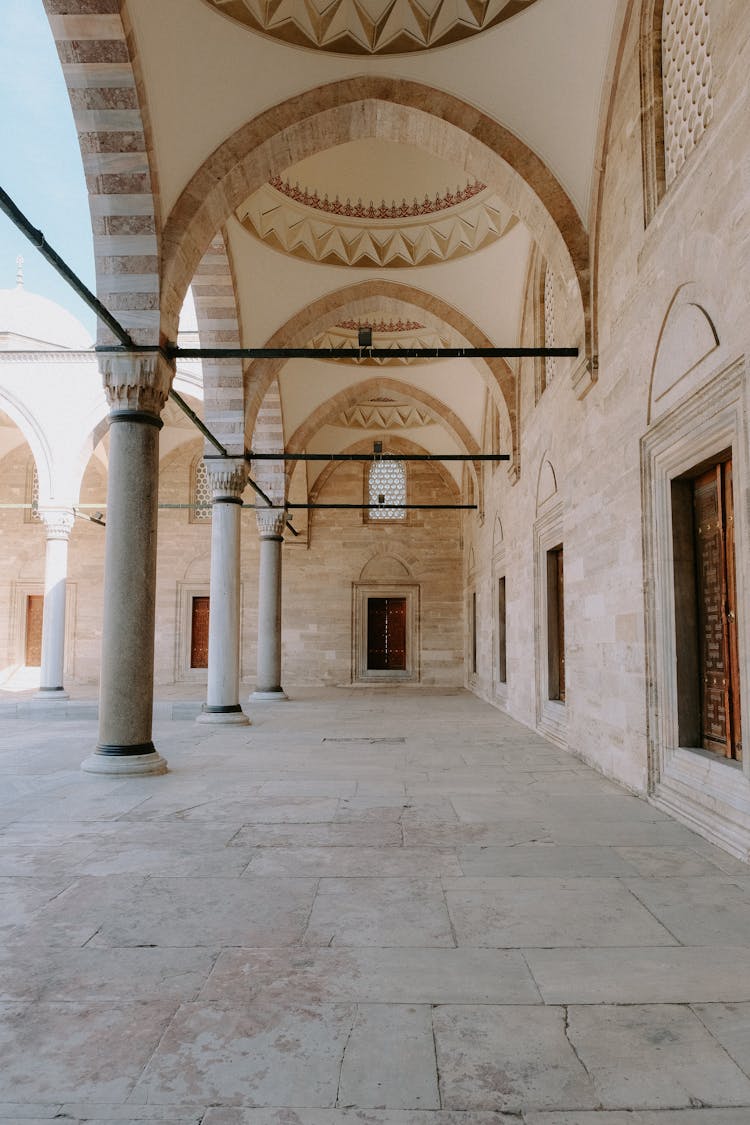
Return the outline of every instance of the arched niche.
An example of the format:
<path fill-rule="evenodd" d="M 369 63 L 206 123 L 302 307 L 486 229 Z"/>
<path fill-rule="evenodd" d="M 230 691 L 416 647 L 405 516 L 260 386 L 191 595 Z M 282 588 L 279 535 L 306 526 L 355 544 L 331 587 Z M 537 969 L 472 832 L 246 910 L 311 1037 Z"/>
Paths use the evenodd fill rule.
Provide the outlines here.
<path fill-rule="evenodd" d="M 405 563 L 393 556 L 375 554 L 364 566 L 360 574 L 360 581 L 388 581 L 395 582 L 411 578 L 411 571 Z"/>
<path fill-rule="evenodd" d="M 677 290 L 671 301 L 661 327 L 651 374 L 648 413 L 648 424 L 664 413 L 677 401 L 694 392 L 710 375 L 713 365 L 706 362 L 720 346 L 720 340 L 712 318 L 699 299 L 696 286 L 686 283 Z"/>
<path fill-rule="evenodd" d="M 541 460 L 537 483 L 536 504 L 537 514 L 558 492 L 557 475 L 551 462 L 545 454 Z"/>

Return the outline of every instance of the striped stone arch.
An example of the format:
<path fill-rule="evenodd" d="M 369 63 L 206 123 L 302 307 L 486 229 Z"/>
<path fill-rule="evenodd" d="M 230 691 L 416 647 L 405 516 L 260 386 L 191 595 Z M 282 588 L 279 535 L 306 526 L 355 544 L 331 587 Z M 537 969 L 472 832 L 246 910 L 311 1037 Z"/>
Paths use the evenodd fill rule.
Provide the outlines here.
<path fill-rule="evenodd" d="M 200 343 L 201 347 L 241 347 L 241 332 L 233 274 L 224 232 L 220 231 L 214 238 L 199 264 L 192 282 L 192 287 Z M 205 422 L 208 427 L 232 455 L 241 456 L 244 452 L 243 364 L 240 358 L 202 359 Z"/>
<path fill-rule="evenodd" d="M 246 198 L 272 178 L 304 158 L 347 141 L 371 137 L 413 144 L 462 166 L 469 175 L 494 187 L 529 229 L 567 288 L 567 299 L 579 307 L 581 346 L 588 346 L 590 335 L 590 289 L 588 236 L 569 196 L 544 162 L 513 133 L 475 107 L 441 90 L 403 79 L 359 76 L 311 89 L 265 111 L 233 133 L 205 161 L 182 192 L 165 224 L 162 299 L 163 331 L 173 336 L 185 293 L 201 256 L 215 235 L 218 223 L 224 222 Z"/>
<path fill-rule="evenodd" d="M 98 296 L 138 343 L 151 345 L 160 343 L 159 220 L 158 184 L 149 162 L 149 125 L 133 38 L 119 0 L 43 0 L 67 85 L 80 144 L 91 212 Z M 108 329 L 100 323 L 97 334 L 100 344 L 114 341 Z"/>
<path fill-rule="evenodd" d="M 313 302 L 283 325 L 267 342 L 268 347 L 305 347 L 312 337 L 330 326 L 332 317 L 363 300 L 386 297 L 420 309 L 450 325 L 468 347 L 493 347 L 493 343 L 468 317 L 440 298 L 411 286 L 385 279 L 375 279 L 358 283 L 324 296 Z M 485 373 L 492 397 L 507 411 L 511 435 L 511 448 L 512 465 L 518 462 L 518 436 L 515 375 L 505 360 L 498 358 L 474 361 Z M 245 433 L 252 432 L 266 391 L 282 370 L 284 360 L 254 360 L 246 370 Z"/>

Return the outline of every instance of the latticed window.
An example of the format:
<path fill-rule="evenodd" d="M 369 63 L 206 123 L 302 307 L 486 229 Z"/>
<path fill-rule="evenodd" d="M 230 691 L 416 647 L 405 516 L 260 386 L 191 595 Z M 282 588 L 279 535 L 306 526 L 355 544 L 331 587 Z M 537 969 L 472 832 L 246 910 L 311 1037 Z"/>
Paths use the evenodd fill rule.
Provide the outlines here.
<path fill-rule="evenodd" d="M 212 492 L 204 460 L 201 456 L 194 463 L 192 476 L 191 503 L 195 506 L 190 509 L 190 522 L 197 522 L 210 521 L 212 516 Z"/>
<path fill-rule="evenodd" d="M 405 519 L 406 511 L 392 506 L 406 504 L 406 474 L 404 461 L 374 461 L 370 467 L 368 482 L 369 502 L 373 506 L 368 509 L 368 519 L 373 520 L 390 520 Z"/>
<path fill-rule="evenodd" d="M 544 290 L 544 333 L 545 347 L 550 348 L 555 347 L 555 281 L 553 272 L 548 266 L 545 273 Z M 549 384 L 556 375 L 556 357 L 545 357 L 545 386 Z"/>
<path fill-rule="evenodd" d="M 40 521 L 41 518 L 38 511 L 39 497 L 39 481 L 38 472 L 33 457 L 29 462 L 27 470 L 26 489 L 25 504 L 30 506 L 24 508 L 24 522 L 33 522 Z"/>
<path fill-rule="evenodd" d="M 673 182 L 691 152 L 701 137 L 712 116 L 712 66 L 709 51 L 709 31 L 708 0 L 664 0 L 662 23 L 662 53 L 665 171 L 667 188 Z"/>

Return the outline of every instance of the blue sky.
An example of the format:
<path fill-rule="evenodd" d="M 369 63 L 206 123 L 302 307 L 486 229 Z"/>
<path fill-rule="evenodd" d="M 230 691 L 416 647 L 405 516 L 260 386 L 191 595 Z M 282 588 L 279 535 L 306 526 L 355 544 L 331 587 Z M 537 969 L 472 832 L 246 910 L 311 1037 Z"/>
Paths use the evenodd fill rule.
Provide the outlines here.
<path fill-rule="evenodd" d="M 42 0 L 2 0 L 2 35 L 0 41 L 0 184 L 35 227 L 42 230 L 48 242 L 94 292 L 95 286 L 91 227 L 81 158 L 66 87 Z M 0 289 L 15 287 L 17 255 L 23 255 L 25 288 L 52 299 L 69 310 L 95 335 L 96 318 L 2 212 L 0 216 Z"/>

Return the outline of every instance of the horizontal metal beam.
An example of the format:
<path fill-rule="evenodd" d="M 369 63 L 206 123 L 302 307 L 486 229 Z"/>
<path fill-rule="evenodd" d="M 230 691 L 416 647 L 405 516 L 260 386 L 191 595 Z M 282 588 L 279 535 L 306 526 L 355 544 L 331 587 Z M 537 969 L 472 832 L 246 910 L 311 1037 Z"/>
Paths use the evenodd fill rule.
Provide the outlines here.
<path fill-rule="evenodd" d="M 336 509 L 349 510 L 477 510 L 477 504 L 404 504 L 386 503 L 382 504 L 352 503 L 290 503 L 283 505 L 277 505 L 273 507 L 299 510 Z"/>
<path fill-rule="evenodd" d="M 249 451 L 246 455 L 248 460 L 265 461 L 279 460 L 283 461 L 364 462 L 391 461 L 411 461 L 422 462 L 443 461 L 458 462 L 485 461 L 494 462 L 510 460 L 510 454 L 423 454 L 401 453 L 259 453 Z"/>
<path fill-rule="evenodd" d="M 272 348 L 268 347 L 254 348 L 185 348 L 169 345 L 164 350 L 169 357 L 176 359 L 315 359 L 326 360 L 401 359 L 484 358 L 577 357 L 580 350 L 576 347 L 537 348 L 533 347 L 466 347 L 382 348 L 373 347 L 361 348 L 324 348 L 302 347 Z M 117 351 L 117 348 L 99 347 L 98 351 Z"/>

